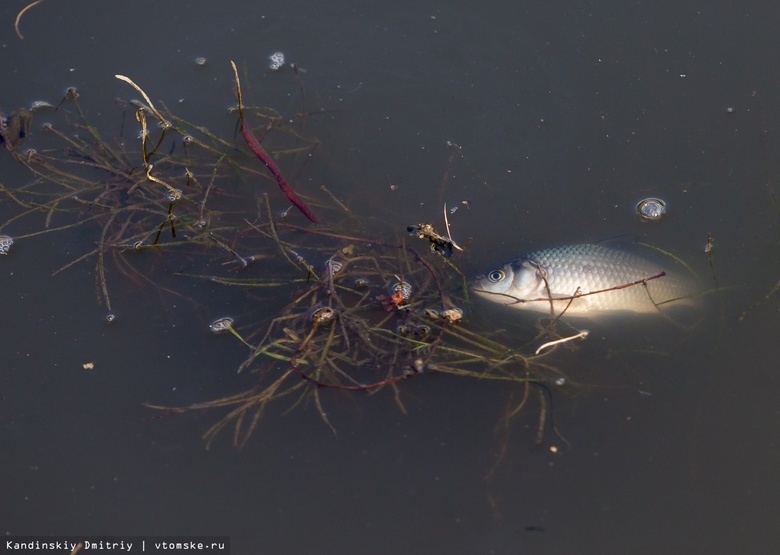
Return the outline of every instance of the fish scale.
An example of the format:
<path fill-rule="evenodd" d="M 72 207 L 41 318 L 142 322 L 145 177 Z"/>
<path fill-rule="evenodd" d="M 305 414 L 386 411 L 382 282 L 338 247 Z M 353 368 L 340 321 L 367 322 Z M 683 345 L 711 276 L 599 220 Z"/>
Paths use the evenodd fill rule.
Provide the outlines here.
<path fill-rule="evenodd" d="M 475 292 L 495 302 L 522 309 L 559 314 L 565 310 L 567 315 L 591 316 L 600 312 L 623 311 L 642 313 L 658 312 L 658 305 L 692 304 L 691 296 L 694 290 L 690 280 L 680 274 L 671 259 L 657 263 L 618 249 L 594 244 L 581 244 L 557 247 L 528 253 L 500 267 L 490 270 L 476 280 L 473 287 Z M 647 280 L 636 285 L 627 285 Z M 655 277 L 663 272 L 665 276 Z"/>

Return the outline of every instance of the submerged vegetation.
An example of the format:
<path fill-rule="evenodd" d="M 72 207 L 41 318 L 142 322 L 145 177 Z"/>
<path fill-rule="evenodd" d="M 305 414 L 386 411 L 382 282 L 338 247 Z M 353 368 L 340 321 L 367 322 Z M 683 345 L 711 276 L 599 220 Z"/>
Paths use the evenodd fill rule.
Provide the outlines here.
<path fill-rule="evenodd" d="M 549 357 L 559 344 L 588 335 L 579 329 L 560 337 L 557 320 L 549 318 L 527 346 L 507 345 L 493 329 L 477 329 L 463 315 L 470 302 L 465 276 L 457 267 L 463 249 L 431 225 L 403 223 L 393 238 L 370 236 L 365 221 L 323 187 L 315 199 L 298 195 L 286 181 L 277 159 L 290 165 L 303 163 L 319 144 L 303 132 L 306 113 L 284 118 L 275 109 L 244 105 L 237 71 L 234 67 L 239 132 L 249 150 L 175 115 L 166 106 L 156 107 L 143 89 L 128 77 L 118 76 L 144 98 L 130 103 L 137 128 L 132 137 L 104 138 L 83 112 L 77 90 L 70 89 L 58 108 L 72 118 L 63 125 L 44 124 L 43 132 L 50 144 L 38 150 L 21 150 L 30 115 L 23 110 L 5 119 L 2 137 L 7 151 L 33 175 L 24 186 L 0 183 L 0 199 L 17 207 L 14 215 L 0 224 L 3 253 L 14 243 L 77 227 L 94 229 L 93 245 L 56 272 L 87 261 L 94 264 L 99 301 L 112 311 L 108 265 L 131 280 L 157 287 L 153 279 L 137 268 L 128 254 L 149 250 L 161 253 L 181 253 L 203 260 L 204 271 L 181 274 L 185 277 L 292 299 L 272 318 L 251 328 L 235 326 L 229 317 L 211 323 L 213 333 L 230 333 L 249 354 L 237 370 L 256 375 L 255 386 L 241 393 L 184 407 L 153 407 L 175 412 L 221 408 L 226 413 L 204 436 L 210 443 L 224 428 L 231 428 L 235 445 L 246 443 L 269 404 L 284 401 L 290 406 L 312 403 L 325 423 L 332 428 L 323 404 L 325 391 L 373 392 L 381 389 L 391 391 L 402 411 L 401 383 L 432 373 L 506 382 L 522 392 L 506 414 L 507 423 L 532 399 L 537 399 L 538 415 L 537 440 L 541 443 L 544 430 L 555 429 L 550 412 L 551 389 L 573 385 Z M 239 191 L 228 185 L 237 180 L 275 183 L 290 202 L 311 222 L 299 226 L 275 215 L 264 188 Z M 274 258 L 284 270 L 260 277 L 241 277 L 241 271 Z M 224 271 L 210 273 L 209 261 L 220 260 Z M 33 220 L 35 230 L 14 234 L 15 229 L 28 228 Z"/>

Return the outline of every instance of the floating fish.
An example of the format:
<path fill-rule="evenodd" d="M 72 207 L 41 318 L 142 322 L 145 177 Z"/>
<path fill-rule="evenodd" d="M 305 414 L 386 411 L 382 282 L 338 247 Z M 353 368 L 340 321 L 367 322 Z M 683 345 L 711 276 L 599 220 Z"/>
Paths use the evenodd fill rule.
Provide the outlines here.
<path fill-rule="evenodd" d="M 680 304 L 693 304 L 694 289 L 692 282 L 673 268 L 678 265 L 669 259 L 663 263 L 657 263 L 624 251 L 596 244 L 580 244 L 547 249 L 529 253 L 499 267 L 490 270 L 476 279 L 473 288 L 476 293 L 492 301 L 513 307 L 558 315 L 564 312 L 568 316 L 582 316 L 591 317 L 599 313 L 623 311 L 649 313 Z"/>

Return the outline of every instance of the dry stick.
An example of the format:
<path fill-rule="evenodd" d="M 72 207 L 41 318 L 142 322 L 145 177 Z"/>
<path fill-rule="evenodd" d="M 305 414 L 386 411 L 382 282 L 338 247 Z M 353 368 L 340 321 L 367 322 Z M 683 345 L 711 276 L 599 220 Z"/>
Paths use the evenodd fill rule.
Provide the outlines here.
<path fill-rule="evenodd" d="M 17 15 L 14 26 L 16 32 L 20 39 L 24 39 L 19 27 L 19 24 L 23 14 L 33 7 L 43 2 L 43 0 L 36 0 L 21 10 Z"/>
<path fill-rule="evenodd" d="M 266 167 L 273 175 L 282 191 L 291 203 L 297 207 L 309 220 L 316 224 L 320 224 L 321 222 L 289 186 L 284 179 L 278 167 L 262 146 L 260 142 L 256 136 L 246 124 L 243 112 L 243 107 L 242 98 L 238 73 L 235 63 L 231 61 L 235 76 L 236 90 L 238 105 L 241 132 L 250 150 L 263 162 Z"/>

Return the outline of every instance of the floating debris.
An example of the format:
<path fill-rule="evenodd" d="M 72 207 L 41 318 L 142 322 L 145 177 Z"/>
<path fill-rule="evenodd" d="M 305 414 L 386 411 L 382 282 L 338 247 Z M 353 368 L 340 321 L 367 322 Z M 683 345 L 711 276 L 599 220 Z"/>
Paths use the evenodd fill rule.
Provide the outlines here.
<path fill-rule="evenodd" d="M 463 317 L 463 311 L 458 308 L 452 308 L 441 311 L 433 308 L 426 308 L 423 312 L 425 317 L 431 320 L 442 320 L 449 324 L 455 324 L 461 321 Z"/>
<path fill-rule="evenodd" d="M 336 315 L 336 311 L 329 307 L 322 307 L 313 311 L 311 318 L 312 322 L 315 326 L 326 325 L 330 323 L 335 319 Z"/>
<path fill-rule="evenodd" d="M 199 66 L 203 66 L 206 65 L 207 61 L 205 57 L 197 57 L 195 60 L 195 64 Z"/>
<path fill-rule="evenodd" d="M 215 321 L 209 325 L 209 329 L 212 333 L 219 334 L 229 332 L 232 328 L 234 322 L 233 318 L 228 317 L 224 317 Z"/>
<path fill-rule="evenodd" d="M 449 324 L 455 324 L 461 321 L 463 317 L 463 311 L 458 308 L 451 308 L 446 310 L 445 310 L 440 313 L 440 318 L 444 320 Z"/>
<path fill-rule="evenodd" d="M 648 221 L 654 221 L 659 220 L 666 214 L 666 203 L 661 199 L 652 197 L 643 200 L 638 203 L 636 208 L 637 212 L 642 219 Z"/>
<path fill-rule="evenodd" d="M 7 255 L 10 248 L 14 242 L 10 236 L 2 235 L 0 238 L 0 255 Z"/>
<path fill-rule="evenodd" d="M 451 257 L 456 246 L 452 240 L 437 233 L 431 224 L 418 224 L 413 226 L 408 226 L 407 230 L 410 234 L 415 235 L 419 238 L 428 240 L 431 244 L 431 250 L 446 258 Z"/>
<path fill-rule="evenodd" d="M 711 233 L 708 232 L 707 236 L 707 240 L 704 248 L 704 252 L 710 256 L 713 251 L 713 245 Z"/>

